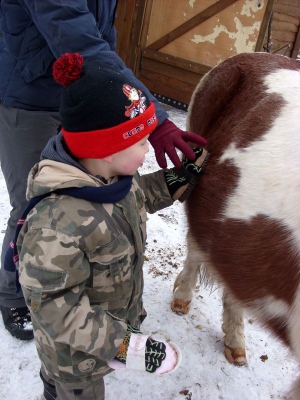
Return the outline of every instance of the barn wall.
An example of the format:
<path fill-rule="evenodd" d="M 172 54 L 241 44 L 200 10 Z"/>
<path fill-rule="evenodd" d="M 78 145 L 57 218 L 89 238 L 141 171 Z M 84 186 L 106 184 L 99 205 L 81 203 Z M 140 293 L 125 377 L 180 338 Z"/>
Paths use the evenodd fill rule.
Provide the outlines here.
<path fill-rule="evenodd" d="M 203 75 L 213 67 L 229 57 L 244 52 L 265 51 L 273 52 L 286 45 L 288 56 L 296 58 L 300 47 L 300 31 L 299 27 L 300 13 L 300 0 L 182 0 L 178 1 L 170 0 L 119 0 L 116 27 L 118 35 L 117 51 L 125 62 L 146 85 L 153 93 L 159 95 L 161 101 L 172 99 L 179 103 L 188 104 L 195 87 Z M 267 36 L 271 26 L 273 35 Z"/>
<path fill-rule="evenodd" d="M 300 0 L 275 0 L 273 8 L 273 13 L 270 20 L 271 31 L 269 49 L 273 53 L 283 54 L 293 58 L 296 58 L 299 53 L 300 43 Z M 266 32 L 265 41 L 266 46 L 268 42 L 268 32 Z"/>
<path fill-rule="evenodd" d="M 162 52 L 200 63 L 212 67 L 229 57 L 244 52 L 254 52 L 267 2 L 262 0 L 238 0 L 229 5 L 223 10 L 212 15 L 212 16 L 170 43 L 159 49 Z M 154 2 L 152 9 L 146 45 L 148 47 L 157 40 L 211 6 L 217 2 L 214 0 L 207 0 L 181 1 L 166 0 Z"/>

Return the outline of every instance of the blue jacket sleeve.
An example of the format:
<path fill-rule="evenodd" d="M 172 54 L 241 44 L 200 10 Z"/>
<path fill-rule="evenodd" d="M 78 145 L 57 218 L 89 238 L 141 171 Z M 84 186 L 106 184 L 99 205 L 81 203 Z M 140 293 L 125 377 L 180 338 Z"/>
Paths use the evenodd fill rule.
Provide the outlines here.
<path fill-rule="evenodd" d="M 57 60 L 64 53 L 78 52 L 83 55 L 86 61 L 94 59 L 98 59 L 123 74 L 127 77 L 136 81 L 138 85 L 149 97 L 155 104 L 159 125 L 169 116 L 159 104 L 157 100 L 143 84 L 138 80 L 130 69 L 126 67 L 124 63 L 115 51 L 115 29 L 113 25 L 114 13 L 114 8 L 110 7 L 108 1 L 98 3 L 101 7 L 99 19 L 96 21 L 95 17 L 90 11 L 86 0 L 21 0 L 25 8 L 30 15 L 37 28 L 45 39 L 51 51 Z"/>

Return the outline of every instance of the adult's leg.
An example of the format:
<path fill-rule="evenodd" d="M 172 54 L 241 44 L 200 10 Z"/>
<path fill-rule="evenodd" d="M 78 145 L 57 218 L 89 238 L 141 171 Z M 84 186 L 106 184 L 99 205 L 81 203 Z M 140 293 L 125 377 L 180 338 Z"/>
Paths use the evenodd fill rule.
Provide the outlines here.
<path fill-rule="evenodd" d="M 5 179 L 11 206 L 12 208 L 2 246 L 0 278 L 0 305 L 9 308 L 18 308 L 25 307 L 25 303 L 22 292 L 15 294 L 15 274 L 5 271 L 3 265 L 5 253 L 14 235 L 18 219 L 26 205 L 26 195 L 27 178 L 30 170 L 34 164 L 40 161 L 40 154 L 50 138 L 57 134 L 60 126 L 59 112 L 29 111 L 7 107 L 0 103 L 0 154 L 1 168 Z"/>

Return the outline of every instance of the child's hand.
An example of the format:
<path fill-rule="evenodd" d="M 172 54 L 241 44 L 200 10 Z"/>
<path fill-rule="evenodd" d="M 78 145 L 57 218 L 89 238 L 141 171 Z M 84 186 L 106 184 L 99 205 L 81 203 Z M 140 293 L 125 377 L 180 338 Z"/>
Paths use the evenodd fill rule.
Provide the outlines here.
<path fill-rule="evenodd" d="M 173 168 L 165 170 L 165 177 L 167 186 L 170 194 L 173 200 L 178 200 L 182 202 L 186 199 L 195 185 L 199 176 L 203 169 L 206 164 L 209 154 L 205 149 L 201 148 L 195 148 L 193 150 L 196 157 L 194 161 L 191 161 L 185 157 L 183 160 L 181 168 Z"/>
<path fill-rule="evenodd" d="M 192 161 L 185 157 L 184 158 L 182 162 L 182 166 L 188 171 L 195 175 L 199 176 L 201 173 L 206 164 L 208 158 L 208 154 L 205 149 L 198 147 L 197 147 L 193 149 L 194 153 L 197 157 Z M 201 159 L 201 164 L 199 158 L 202 156 L 203 162 Z"/>
<path fill-rule="evenodd" d="M 114 360 L 107 363 L 113 369 L 124 368 L 138 370 L 159 374 L 169 373 L 175 370 L 179 365 L 181 361 L 181 353 L 178 347 L 174 344 L 156 340 L 129 326 L 127 330 L 127 334 L 119 351 Z"/>

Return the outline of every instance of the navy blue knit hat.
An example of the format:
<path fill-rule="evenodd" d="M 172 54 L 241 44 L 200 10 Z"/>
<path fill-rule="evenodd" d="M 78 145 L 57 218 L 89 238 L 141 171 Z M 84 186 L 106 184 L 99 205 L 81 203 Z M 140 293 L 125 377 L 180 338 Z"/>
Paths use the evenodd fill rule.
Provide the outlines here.
<path fill-rule="evenodd" d="M 54 79 L 65 87 L 63 91 L 60 109 L 63 136 L 72 154 L 78 158 L 102 158 L 128 148 L 152 132 L 157 125 L 157 120 L 154 103 L 150 102 L 146 94 L 137 87 L 136 81 L 132 82 L 116 71 L 99 61 L 93 61 L 84 65 L 82 56 L 77 53 L 70 54 L 66 53 L 54 63 L 53 70 Z"/>

